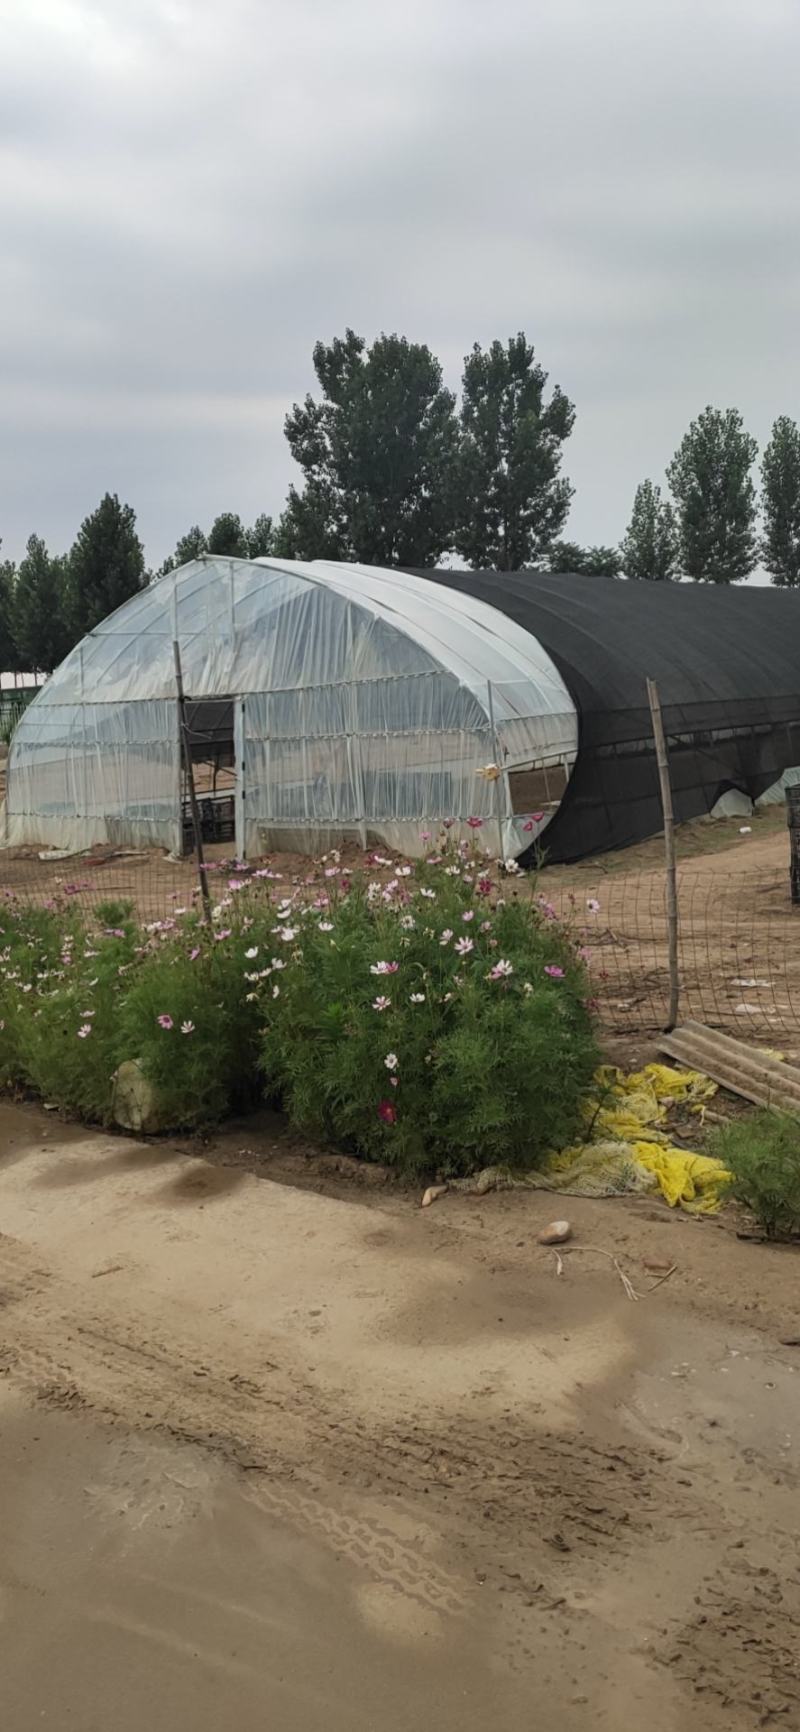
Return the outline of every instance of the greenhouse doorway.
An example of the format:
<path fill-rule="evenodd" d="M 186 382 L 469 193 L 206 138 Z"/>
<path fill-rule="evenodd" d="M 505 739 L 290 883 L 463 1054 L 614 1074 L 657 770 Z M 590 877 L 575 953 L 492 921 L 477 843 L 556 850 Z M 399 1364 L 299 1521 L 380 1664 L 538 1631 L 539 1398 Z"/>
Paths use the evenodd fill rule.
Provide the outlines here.
<path fill-rule="evenodd" d="M 236 845 L 238 792 L 235 738 L 235 717 L 240 705 L 233 697 L 195 699 L 187 695 L 185 708 L 190 757 L 203 843 L 206 847 L 227 843 L 232 851 Z M 195 849 L 187 768 L 182 757 L 181 779 L 182 851 L 185 856 Z"/>

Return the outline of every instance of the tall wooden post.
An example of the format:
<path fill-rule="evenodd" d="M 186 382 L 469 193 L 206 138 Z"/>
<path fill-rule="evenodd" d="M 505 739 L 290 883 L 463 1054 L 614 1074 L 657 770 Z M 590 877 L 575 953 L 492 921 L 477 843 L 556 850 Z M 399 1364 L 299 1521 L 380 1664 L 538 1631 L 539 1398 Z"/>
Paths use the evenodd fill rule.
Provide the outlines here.
<path fill-rule="evenodd" d="M 790 842 L 790 884 L 791 900 L 793 904 L 800 904 L 800 785 L 786 786 L 785 794 L 786 808 Z"/>
<path fill-rule="evenodd" d="M 175 639 L 173 646 L 180 732 L 187 783 L 204 919 L 209 924 L 211 919 L 211 905 L 203 847 L 201 823 L 195 787 L 184 691 L 179 643 Z"/>
<path fill-rule="evenodd" d="M 657 763 L 664 825 L 668 938 L 669 988 L 668 1030 L 674 1029 L 678 1016 L 679 992 L 678 929 L 678 913 L 674 821 L 668 752 L 657 683 L 647 678 L 647 694 L 650 707 Z"/>

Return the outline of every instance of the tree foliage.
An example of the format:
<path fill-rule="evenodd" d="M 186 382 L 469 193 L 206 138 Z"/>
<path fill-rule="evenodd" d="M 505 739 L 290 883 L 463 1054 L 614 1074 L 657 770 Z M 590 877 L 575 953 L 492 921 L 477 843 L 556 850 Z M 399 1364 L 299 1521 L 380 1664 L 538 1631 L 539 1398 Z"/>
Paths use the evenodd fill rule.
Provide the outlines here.
<path fill-rule="evenodd" d="M 17 671 L 20 666 L 14 621 L 14 594 L 16 582 L 16 568 L 13 561 L 0 559 L 0 672 Z"/>
<path fill-rule="evenodd" d="M 678 531 L 673 508 L 669 500 L 662 500 L 660 487 L 648 479 L 639 484 L 635 494 L 631 519 L 620 550 L 622 569 L 629 579 L 652 581 L 668 581 L 676 575 L 678 557 Z"/>
<path fill-rule="evenodd" d="M 246 528 L 237 513 L 222 513 L 215 520 L 208 534 L 197 524 L 178 540 L 173 554 L 167 557 L 158 571 L 159 577 L 208 553 L 221 556 L 253 559 L 271 554 L 275 548 L 275 529 L 272 517 L 263 513 L 258 516 L 250 529 Z"/>
<path fill-rule="evenodd" d="M 256 519 L 252 527 L 246 532 L 247 556 L 251 559 L 262 557 L 268 557 L 273 554 L 275 546 L 275 528 L 272 516 L 262 513 Z"/>
<path fill-rule="evenodd" d="M 208 536 L 207 548 L 208 554 L 239 558 L 246 558 L 250 555 L 247 532 L 238 513 L 224 512 L 215 519 Z"/>
<path fill-rule="evenodd" d="M 117 495 L 106 494 L 95 512 L 84 520 L 69 557 L 69 615 L 74 637 L 78 638 L 90 630 L 144 586 L 145 574 L 143 546 L 136 532 L 136 516 L 131 506 L 120 503 Z"/>
<path fill-rule="evenodd" d="M 757 443 L 744 429 L 741 414 L 734 409 L 720 410 L 708 406 L 689 427 L 666 473 L 678 510 L 681 571 L 695 580 L 730 584 L 746 577 L 755 565 L 758 552 L 755 529 L 755 491 L 751 472 L 757 453 Z"/>
<path fill-rule="evenodd" d="M 427 346 L 383 333 L 370 347 L 349 328 L 342 339 L 316 344 L 312 359 L 323 397 L 318 401 L 309 395 L 287 415 L 285 430 L 292 454 L 304 474 L 302 491 L 292 486 L 278 533 L 278 549 L 283 556 L 343 558 L 387 566 L 425 566 L 434 564 L 452 540 L 452 474 L 458 439 L 453 396 L 443 385 L 440 365 Z"/>
<path fill-rule="evenodd" d="M 761 547 L 762 561 L 777 586 L 793 587 L 800 583 L 800 432 L 795 422 L 786 415 L 776 419 L 762 462 L 762 499 L 764 518 L 764 531 Z"/>
<path fill-rule="evenodd" d="M 19 665 L 25 671 L 51 672 L 69 651 L 75 639 L 67 620 L 67 561 L 64 556 L 50 556 L 43 539 L 34 534 L 28 539 L 25 555 L 20 563 L 13 594 L 12 615 Z"/>
<path fill-rule="evenodd" d="M 548 560 L 549 568 L 552 572 L 617 577 L 621 569 L 621 558 L 619 550 L 613 547 L 598 545 L 584 548 L 574 542 L 560 541 L 553 545 Z"/>
<path fill-rule="evenodd" d="M 473 567 L 514 570 L 533 563 L 548 551 L 566 521 L 573 489 L 560 472 L 563 445 L 574 425 L 575 408 L 557 385 L 545 403 L 548 375 L 534 357 L 534 348 L 521 332 L 505 345 L 495 340 L 485 352 L 477 343 L 465 360 L 457 484 L 458 502 L 455 546 Z"/>

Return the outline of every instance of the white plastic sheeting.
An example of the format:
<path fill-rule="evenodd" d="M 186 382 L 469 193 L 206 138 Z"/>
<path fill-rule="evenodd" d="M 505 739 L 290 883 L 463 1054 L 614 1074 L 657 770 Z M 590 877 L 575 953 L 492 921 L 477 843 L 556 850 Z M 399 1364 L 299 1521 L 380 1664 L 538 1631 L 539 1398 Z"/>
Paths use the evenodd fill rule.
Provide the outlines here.
<path fill-rule="evenodd" d="M 186 696 L 237 699 L 237 851 L 255 854 L 284 842 L 313 848 L 334 833 L 378 838 L 412 853 L 420 849 L 420 829 L 443 818 L 498 817 L 509 855 L 531 841 L 530 817 L 510 812 L 506 773 L 517 766 L 563 765 L 569 773 L 577 751 L 577 715 L 559 673 L 539 644 L 512 621 L 480 602 L 401 573 L 349 566 L 204 557 L 154 583 L 98 626 L 62 663 L 24 714 L 14 736 L 8 764 L 6 841 L 80 848 L 98 841 L 179 847 L 181 834 L 181 776 L 172 642 L 179 641 Z M 497 756 L 504 770 L 499 788 L 475 773 Z"/>

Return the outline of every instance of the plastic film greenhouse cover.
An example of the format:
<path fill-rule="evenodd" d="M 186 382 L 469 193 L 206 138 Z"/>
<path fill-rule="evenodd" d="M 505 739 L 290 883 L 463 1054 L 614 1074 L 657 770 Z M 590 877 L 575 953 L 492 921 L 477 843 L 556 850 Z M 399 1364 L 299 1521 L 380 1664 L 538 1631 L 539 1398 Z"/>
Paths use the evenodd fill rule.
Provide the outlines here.
<path fill-rule="evenodd" d="M 6 841 L 78 848 L 100 841 L 180 847 L 182 831 L 181 763 L 173 643 L 178 642 L 187 697 L 236 700 L 236 852 L 254 854 L 283 844 L 313 849 L 333 833 L 378 837 L 412 853 L 420 850 L 420 827 L 444 817 L 465 821 L 472 814 L 496 818 L 504 850 L 510 854 L 531 841 L 531 817 L 512 810 L 507 774 L 517 766 L 559 765 L 568 777 L 578 748 L 575 708 L 552 661 L 529 634 L 479 599 L 447 592 L 416 577 L 360 567 L 204 557 L 153 583 L 90 633 L 62 663 L 24 714 L 11 745 L 5 815 Z M 478 772 L 497 756 L 503 772 L 499 789 Z"/>

